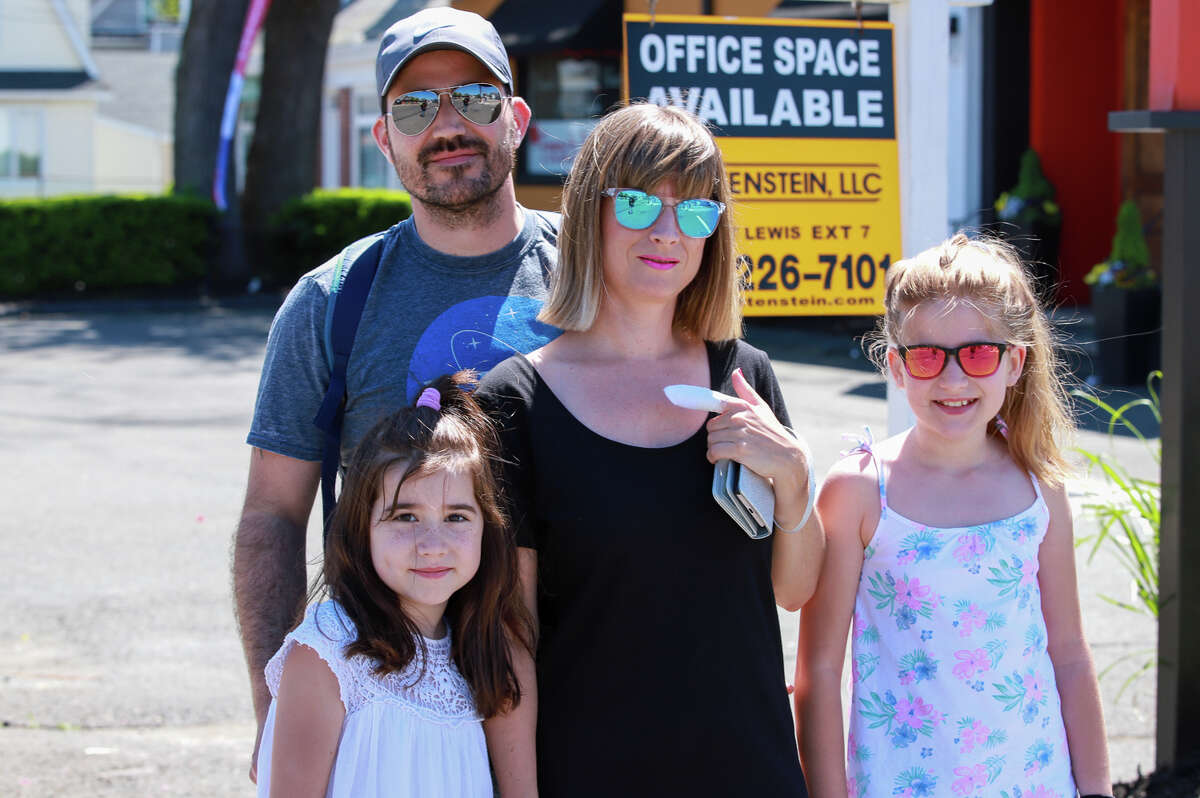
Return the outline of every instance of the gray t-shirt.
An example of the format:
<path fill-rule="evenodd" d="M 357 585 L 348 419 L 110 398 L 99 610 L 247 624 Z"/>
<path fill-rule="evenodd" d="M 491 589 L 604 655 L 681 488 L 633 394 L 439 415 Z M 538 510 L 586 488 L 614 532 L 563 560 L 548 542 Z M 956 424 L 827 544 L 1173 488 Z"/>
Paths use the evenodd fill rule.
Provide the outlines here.
<path fill-rule="evenodd" d="M 561 331 L 537 321 L 555 261 L 559 214 L 525 210 L 523 228 L 515 239 L 496 252 L 473 258 L 443 254 L 420 239 L 411 217 L 387 230 L 379 267 L 364 309 L 347 368 L 347 400 L 342 438 L 342 461 L 378 418 L 412 402 L 421 386 L 439 375 L 470 367 L 483 373 L 515 352 L 527 353 L 551 341 Z M 331 375 L 324 342 L 327 306 L 336 257 L 298 280 L 277 313 L 270 330 L 248 445 L 306 461 L 321 460 L 325 436 L 313 423 Z"/>

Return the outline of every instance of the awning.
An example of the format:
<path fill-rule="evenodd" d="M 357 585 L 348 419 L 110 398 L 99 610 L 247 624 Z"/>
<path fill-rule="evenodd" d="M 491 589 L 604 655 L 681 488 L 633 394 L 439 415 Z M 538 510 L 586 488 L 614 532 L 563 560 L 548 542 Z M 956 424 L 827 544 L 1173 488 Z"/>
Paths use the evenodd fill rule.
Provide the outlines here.
<path fill-rule="evenodd" d="M 559 50 L 619 51 L 621 46 L 621 21 L 624 5 L 620 0 L 506 0 L 491 15 L 490 20 L 500 34 L 510 56 L 520 56 Z"/>

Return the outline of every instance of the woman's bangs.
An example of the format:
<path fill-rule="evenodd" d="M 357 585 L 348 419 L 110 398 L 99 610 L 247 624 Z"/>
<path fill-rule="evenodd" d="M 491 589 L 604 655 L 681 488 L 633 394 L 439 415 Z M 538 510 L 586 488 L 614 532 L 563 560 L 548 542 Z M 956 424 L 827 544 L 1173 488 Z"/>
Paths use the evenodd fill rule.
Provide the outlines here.
<path fill-rule="evenodd" d="M 720 175 L 719 154 L 711 141 L 699 141 L 687 130 L 664 130 L 658 126 L 642 131 L 645 135 L 632 136 L 625 150 L 611 161 L 613 172 L 605 187 L 637 188 L 648 191 L 668 180 L 673 181 L 676 197 L 712 197 Z"/>

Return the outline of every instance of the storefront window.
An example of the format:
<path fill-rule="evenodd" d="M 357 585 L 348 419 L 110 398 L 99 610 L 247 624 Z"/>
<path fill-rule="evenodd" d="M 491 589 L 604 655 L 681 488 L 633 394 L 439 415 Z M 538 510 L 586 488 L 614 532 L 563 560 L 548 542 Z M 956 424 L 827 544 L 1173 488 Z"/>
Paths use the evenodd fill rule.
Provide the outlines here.
<path fill-rule="evenodd" d="M 557 182 L 568 173 L 576 153 L 597 120 L 620 99 L 620 76 L 618 59 L 616 52 L 609 57 L 580 58 L 555 54 L 530 57 L 526 72 L 526 88 L 522 92 L 533 109 L 534 117 L 522 147 L 521 176 L 534 182 Z"/>

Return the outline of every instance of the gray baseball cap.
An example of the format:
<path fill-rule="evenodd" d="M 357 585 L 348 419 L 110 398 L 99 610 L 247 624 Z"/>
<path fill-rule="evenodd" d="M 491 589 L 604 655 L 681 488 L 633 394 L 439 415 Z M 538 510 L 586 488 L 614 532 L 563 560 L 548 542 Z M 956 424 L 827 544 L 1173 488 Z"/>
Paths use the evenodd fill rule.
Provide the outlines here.
<path fill-rule="evenodd" d="M 424 9 L 400 20 L 389 27 L 382 38 L 376 62 L 377 91 L 380 99 L 381 113 L 386 113 L 385 99 L 388 89 L 403 66 L 416 55 L 433 50 L 454 49 L 466 52 L 478 60 L 503 83 L 503 87 L 511 94 L 513 83 L 506 50 L 494 26 L 478 14 L 449 7 L 436 7 Z"/>

